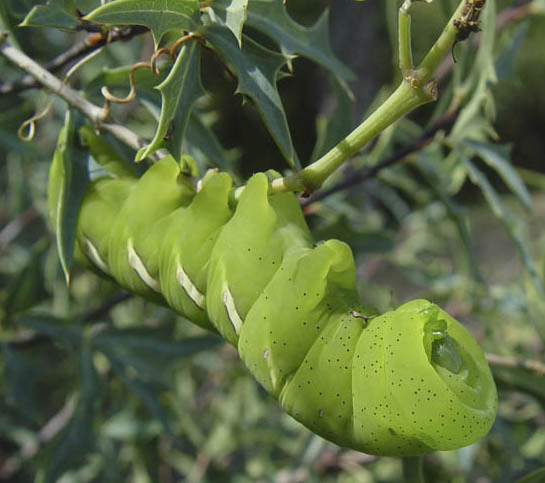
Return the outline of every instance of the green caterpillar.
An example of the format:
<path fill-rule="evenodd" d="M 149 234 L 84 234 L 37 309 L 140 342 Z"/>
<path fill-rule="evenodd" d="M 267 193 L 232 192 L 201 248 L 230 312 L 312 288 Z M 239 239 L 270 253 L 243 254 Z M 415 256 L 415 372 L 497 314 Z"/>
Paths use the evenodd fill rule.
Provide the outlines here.
<path fill-rule="evenodd" d="M 233 181 L 228 174 L 209 170 L 195 190 L 172 157 L 166 157 L 149 168 L 141 178 L 125 176 L 99 178 L 88 185 L 80 208 L 76 240 L 75 256 L 131 291 L 155 301 L 165 303 L 201 327 L 215 331 L 234 346 L 253 375 L 289 414 L 319 435 L 342 446 L 377 455 L 414 455 L 457 448 L 473 443 L 487 433 L 496 416 L 497 394 L 490 370 L 477 343 L 461 325 L 433 303 L 417 299 L 379 317 L 373 309 L 358 304 L 353 255 L 347 244 L 333 239 L 315 245 L 293 193 L 268 195 L 269 179 L 262 173 L 251 176 L 237 203 L 232 199 Z M 56 216 L 60 170 L 53 162 L 48 192 L 50 217 Z"/>

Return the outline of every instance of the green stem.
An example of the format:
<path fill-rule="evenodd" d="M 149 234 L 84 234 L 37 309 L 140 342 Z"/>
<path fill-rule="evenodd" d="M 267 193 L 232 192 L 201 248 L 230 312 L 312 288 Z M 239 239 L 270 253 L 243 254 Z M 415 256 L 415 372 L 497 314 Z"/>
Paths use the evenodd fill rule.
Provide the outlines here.
<path fill-rule="evenodd" d="M 307 190 L 311 192 L 319 188 L 328 177 L 346 160 L 353 156 L 366 144 L 394 122 L 419 106 L 435 100 L 436 92 L 434 83 L 421 87 L 412 87 L 403 80 L 400 85 L 382 105 L 368 118 L 342 141 L 317 161 L 293 175 L 273 181 L 271 185 L 271 192 Z"/>
<path fill-rule="evenodd" d="M 402 69 L 409 68 L 404 74 L 404 79 L 398 88 L 376 111 L 342 141 L 317 161 L 295 174 L 275 180 L 271 184 L 271 193 L 290 191 L 302 191 L 311 192 L 321 187 L 327 178 L 348 159 L 355 154 L 367 143 L 396 121 L 410 112 L 417 107 L 436 99 L 436 82 L 432 79 L 433 75 L 443 59 L 449 54 L 455 42 L 458 31 L 454 24 L 454 20 L 459 18 L 466 0 L 462 0 L 443 31 L 420 65 L 416 69 L 412 69 L 412 56 L 410 45 L 410 19 L 408 8 L 401 8 L 399 16 L 400 20 L 399 33 L 400 65 Z"/>
<path fill-rule="evenodd" d="M 399 66 L 404 78 L 406 73 L 412 70 L 414 66 L 413 64 L 411 34 L 411 18 L 409 10 L 411 4 L 410 0 L 406 0 L 399 10 L 398 21 L 399 58 Z"/>
<path fill-rule="evenodd" d="M 429 82 L 442 61 L 446 56 L 450 54 L 458 33 L 458 30 L 455 26 L 455 20 L 460 18 L 466 0 L 462 0 L 446 26 L 442 33 L 423 60 L 417 69 L 420 82 L 424 83 Z"/>
<path fill-rule="evenodd" d="M 404 483 L 424 483 L 423 470 L 423 458 L 420 456 L 413 457 L 402 457 L 403 475 L 403 479 Z"/>

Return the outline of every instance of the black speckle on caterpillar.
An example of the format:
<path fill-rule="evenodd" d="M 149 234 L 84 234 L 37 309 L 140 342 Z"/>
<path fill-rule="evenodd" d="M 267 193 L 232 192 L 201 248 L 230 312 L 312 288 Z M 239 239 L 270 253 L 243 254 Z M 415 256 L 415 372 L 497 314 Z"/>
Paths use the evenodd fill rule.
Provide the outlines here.
<path fill-rule="evenodd" d="M 77 240 L 80 260 L 96 267 L 128 289 L 150 299 L 164 303 L 202 327 L 217 332 L 238 349 L 241 358 L 259 383 L 295 418 L 316 433 L 340 445 L 379 455 L 412 455 L 467 446 L 486 434 L 494 419 L 497 402 L 495 386 L 482 352 L 468 332 L 444 311 L 424 300 L 415 300 L 382 315 L 358 303 L 353 255 L 349 247 L 338 239 L 314 244 L 296 198 L 290 193 L 268 196 L 269 179 L 262 173 L 250 178 L 236 206 L 231 203 L 232 178 L 224 172 L 210 172 L 197 184 L 198 190 L 177 181 L 181 169 L 171 157 L 154 164 L 141 178 L 100 178 L 90 184 L 85 194 L 78 219 Z"/>

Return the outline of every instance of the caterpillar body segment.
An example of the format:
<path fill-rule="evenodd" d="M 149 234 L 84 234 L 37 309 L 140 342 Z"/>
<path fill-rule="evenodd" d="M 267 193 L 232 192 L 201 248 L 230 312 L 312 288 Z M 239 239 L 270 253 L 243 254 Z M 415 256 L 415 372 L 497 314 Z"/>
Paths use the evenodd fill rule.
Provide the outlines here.
<path fill-rule="evenodd" d="M 211 173 L 189 206 L 178 208 L 164 221 L 168 227 L 160 251 L 159 278 L 161 282 L 161 290 L 168 304 L 178 312 L 199 325 L 210 330 L 217 331 L 209 320 L 206 310 L 206 300 L 208 273 L 211 254 L 217 239 L 225 223 L 232 217 L 233 211 L 229 204 L 229 194 L 232 187 L 231 177 L 225 173 Z"/>
<path fill-rule="evenodd" d="M 195 190 L 180 178 L 180 169 L 172 158 L 165 158 L 151 167 L 141 178 L 100 178 L 87 187 L 78 221 L 77 242 L 83 251 L 79 255 L 131 291 L 169 306 L 198 325 L 218 333 L 236 347 L 243 361 L 262 386 L 279 401 L 287 412 L 315 432 L 340 445 L 379 455 L 412 455 L 467 446 L 486 434 L 495 417 L 497 398 L 493 379 L 480 348 L 464 328 L 437 306 L 419 299 L 379 316 L 374 309 L 358 305 L 353 255 L 348 245 L 335 239 L 314 245 L 296 198 L 291 193 L 268 195 L 269 180 L 263 173 L 252 176 L 235 207 L 229 198 L 233 180 L 226 173 L 210 172 Z M 52 187 L 57 172 L 52 168 Z"/>
<path fill-rule="evenodd" d="M 270 392 L 278 398 L 288 378 L 293 376 L 313 344 L 320 340 L 321 334 L 332 317 L 341 313 L 346 313 L 356 304 L 357 296 L 352 255 L 347 245 L 337 240 L 329 240 L 313 249 L 309 247 L 292 247 L 286 253 L 280 267 L 248 313 L 240 337 L 238 347 L 241 357 L 255 377 Z M 340 279 L 339 275 L 345 275 L 340 283 L 335 283 L 335 279 Z"/>
<path fill-rule="evenodd" d="M 236 346 L 240 331 L 238 319 L 244 320 L 248 312 L 280 266 L 286 249 L 291 246 L 307 245 L 311 244 L 311 238 L 295 198 L 290 194 L 283 194 L 269 198 L 267 194 L 269 182 L 265 175 L 257 174 L 249 180 L 233 216 L 225 225 L 217 240 L 211 255 L 207 289 L 207 311 L 215 326 L 223 337 Z"/>
<path fill-rule="evenodd" d="M 84 199 L 80 208 L 78 221 L 79 229 L 77 235 L 77 245 L 85 256 L 76 257 L 81 262 L 87 262 L 87 266 L 96 267 L 104 274 L 110 275 L 109 244 L 112 229 L 119 215 L 119 209 L 125 202 L 136 183 L 136 178 L 115 179 L 111 178 L 103 178 L 98 182 L 91 183 L 87 188 Z"/>
<path fill-rule="evenodd" d="M 166 157 L 164 162 L 157 163 L 148 170 L 136 183 L 123 204 L 118 210 L 118 215 L 111 229 L 108 261 L 112 275 L 121 285 L 129 290 L 145 297 L 157 298 L 160 293 L 159 268 L 159 259 L 167 227 L 163 220 L 178 208 L 188 206 L 191 202 L 195 193 L 182 180 L 179 166 L 172 157 Z"/>

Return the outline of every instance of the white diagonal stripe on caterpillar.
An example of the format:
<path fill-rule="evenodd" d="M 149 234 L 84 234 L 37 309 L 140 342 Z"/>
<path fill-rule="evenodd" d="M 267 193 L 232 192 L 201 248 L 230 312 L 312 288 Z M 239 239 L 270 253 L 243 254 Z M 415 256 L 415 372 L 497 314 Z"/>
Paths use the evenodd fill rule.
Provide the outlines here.
<path fill-rule="evenodd" d="M 228 317 L 236 333 L 238 336 L 243 325 L 243 321 L 240 316 L 236 308 L 235 302 L 233 297 L 227 285 L 226 284 L 223 291 L 222 300 L 224 305 L 226 309 Z"/>
<path fill-rule="evenodd" d="M 128 259 L 129 264 L 137 273 L 141 279 L 148 287 L 156 292 L 161 293 L 160 286 L 159 282 L 152 277 L 149 273 L 143 262 L 135 251 L 132 238 L 129 238 L 127 243 Z"/>
<path fill-rule="evenodd" d="M 179 283 L 184 290 L 188 297 L 200 308 L 204 310 L 205 306 L 205 296 L 197 288 L 183 269 L 183 267 L 178 260 L 177 265 L 176 277 Z"/>
<path fill-rule="evenodd" d="M 110 273 L 107 265 L 100 255 L 97 249 L 94 245 L 88 238 L 84 237 L 84 249 L 86 253 L 94 264 L 102 271 L 107 274 Z"/>

